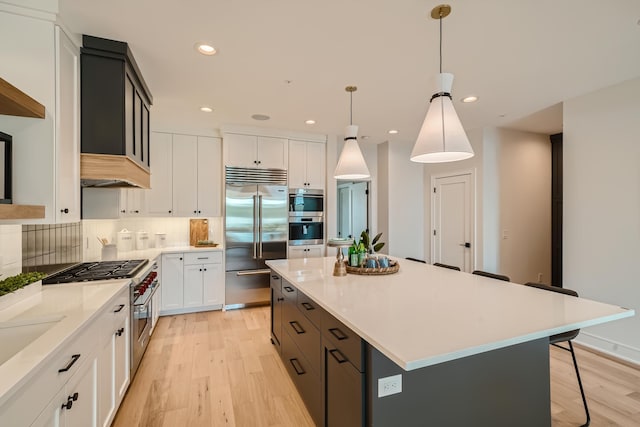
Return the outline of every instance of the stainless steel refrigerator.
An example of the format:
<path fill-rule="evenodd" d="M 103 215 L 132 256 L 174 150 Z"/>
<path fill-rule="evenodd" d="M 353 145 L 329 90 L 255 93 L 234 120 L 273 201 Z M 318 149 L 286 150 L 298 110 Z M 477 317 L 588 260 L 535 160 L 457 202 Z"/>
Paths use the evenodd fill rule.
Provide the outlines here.
<path fill-rule="evenodd" d="M 225 304 L 226 308 L 237 308 L 255 305 L 269 304 L 270 299 L 269 283 L 270 279 L 269 270 L 265 263 L 266 260 L 286 258 L 286 247 L 288 239 L 287 170 L 226 167 L 225 172 L 226 189 L 225 194 L 225 223 L 226 287 Z"/>

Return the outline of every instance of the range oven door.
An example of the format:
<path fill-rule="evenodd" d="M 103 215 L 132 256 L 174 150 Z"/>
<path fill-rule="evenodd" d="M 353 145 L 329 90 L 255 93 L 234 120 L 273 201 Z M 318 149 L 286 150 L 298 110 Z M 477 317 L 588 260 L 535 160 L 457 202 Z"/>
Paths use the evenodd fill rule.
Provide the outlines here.
<path fill-rule="evenodd" d="M 131 329 L 131 352 L 132 356 L 131 365 L 131 379 L 137 370 L 149 340 L 152 323 L 153 309 L 153 297 L 157 289 L 157 279 L 155 279 L 143 295 L 136 297 L 132 304 Z"/>

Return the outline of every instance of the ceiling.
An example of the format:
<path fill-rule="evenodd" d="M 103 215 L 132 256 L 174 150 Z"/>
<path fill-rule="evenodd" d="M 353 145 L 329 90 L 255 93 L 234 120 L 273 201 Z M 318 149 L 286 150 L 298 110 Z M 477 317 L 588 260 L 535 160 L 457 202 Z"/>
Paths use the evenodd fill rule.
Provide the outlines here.
<path fill-rule="evenodd" d="M 349 94 L 344 90 L 347 85 L 358 86 L 353 98 L 353 120 L 368 143 L 388 141 L 410 142 L 416 138 L 425 115 L 438 71 L 438 22 L 430 18 L 430 12 L 439 2 L 422 0 L 181 0 L 59 0 L 61 20 L 74 32 L 128 42 L 154 98 L 152 115 L 153 127 L 177 131 L 212 131 L 228 124 L 257 126 L 325 134 L 342 135 L 349 120 Z M 443 20 L 443 71 L 455 73 L 452 98 L 466 131 L 487 126 L 499 126 L 543 133 L 555 133 L 562 130 L 562 101 L 640 76 L 640 2 L 636 0 L 610 0 L 605 2 L 574 0 L 451 0 L 452 14 Z M 209 41 L 219 52 L 213 56 L 202 56 L 193 47 L 197 41 Z M 470 94 L 480 97 L 476 103 L 463 104 L 460 99 Z M 270 121 L 253 121 L 252 114 L 270 115 Z M 199 109 L 203 104 L 214 109 L 213 113 L 203 113 Z M 312 127 L 304 123 L 308 118 L 317 121 Z M 390 128 L 399 130 L 398 135 L 388 135 Z"/>

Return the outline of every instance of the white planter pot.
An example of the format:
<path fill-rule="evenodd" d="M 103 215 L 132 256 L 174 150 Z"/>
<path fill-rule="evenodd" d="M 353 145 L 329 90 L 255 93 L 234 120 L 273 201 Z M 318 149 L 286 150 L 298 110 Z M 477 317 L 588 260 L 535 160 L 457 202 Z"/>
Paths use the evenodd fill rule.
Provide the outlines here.
<path fill-rule="evenodd" d="M 0 296 L 0 311 L 41 292 L 42 286 L 42 280 L 39 280 L 13 292 L 2 296 Z"/>

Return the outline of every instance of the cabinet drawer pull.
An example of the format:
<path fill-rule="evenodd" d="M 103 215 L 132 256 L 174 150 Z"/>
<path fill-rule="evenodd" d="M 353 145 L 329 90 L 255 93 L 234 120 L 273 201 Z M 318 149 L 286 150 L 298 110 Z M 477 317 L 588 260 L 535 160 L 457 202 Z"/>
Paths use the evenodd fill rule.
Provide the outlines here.
<path fill-rule="evenodd" d="M 283 297 L 278 297 L 277 300 L 278 302 L 283 301 L 286 299 Z"/>
<path fill-rule="evenodd" d="M 333 350 L 329 350 L 329 352 L 338 363 L 341 364 L 348 361 L 348 359 L 337 349 L 331 349 Z"/>
<path fill-rule="evenodd" d="M 307 310 L 310 311 L 315 309 L 315 307 L 309 303 L 308 302 L 304 302 L 300 304 Z"/>
<path fill-rule="evenodd" d="M 81 356 L 81 354 L 73 354 L 70 363 L 65 367 L 58 370 L 58 373 L 67 372 L 76 362 Z"/>
<path fill-rule="evenodd" d="M 298 375 L 302 375 L 306 373 L 306 372 L 302 367 L 299 362 L 298 359 L 294 358 L 289 360 L 295 371 Z"/>
<path fill-rule="evenodd" d="M 292 293 L 290 292 L 294 292 L 294 289 L 293 288 L 289 286 L 286 286 L 282 288 L 286 290 L 286 291 Z"/>
<path fill-rule="evenodd" d="M 209 259 L 209 257 L 197 257 L 198 260 L 204 260 Z"/>
<path fill-rule="evenodd" d="M 330 328 L 329 331 L 333 336 L 339 340 L 343 340 L 348 338 L 348 336 L 343 333 L 340 329 L 336 328 Z"/>
<path fill-rule="evenodd" d="M 116 331 L 116 335 L 119 336 L 121 336 L 123 333 L 125 329 L 124 328 L 120 328 Z"/>
<path fill-rule="evenodd" d="M 279 276 L 275 275 L 272 275 L 272 279 L 277 280 L 279 279 Z"/>
<path fill-rule="evenodd" d="M 117 313 L 121 311 L 125 306 L 125 304 L 119 304 L 119 308 L 113 311 L 115 313 Z"/>
<path fill-rule="evenodd" d="M 302 327 L 297 321 L 290 321 L 289 323 L 294 330 L 297 334 L 303 334 L 306 332 Z"/>

